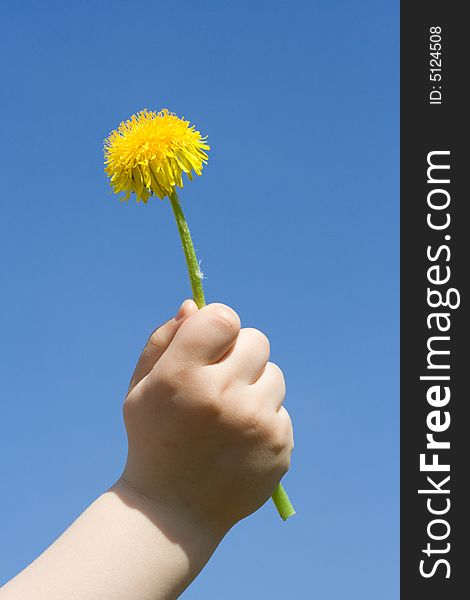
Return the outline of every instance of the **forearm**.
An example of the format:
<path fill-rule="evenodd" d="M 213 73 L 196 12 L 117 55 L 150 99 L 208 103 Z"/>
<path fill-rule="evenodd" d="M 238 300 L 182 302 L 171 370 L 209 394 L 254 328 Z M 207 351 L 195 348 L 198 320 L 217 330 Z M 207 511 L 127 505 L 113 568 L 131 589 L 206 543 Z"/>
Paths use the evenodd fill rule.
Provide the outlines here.
<path fill-rule="evenodd" d="M 189 518 L 178 517 L 165 508 L 136 494 L 120 481 L 115 486 L 98 498 L 55 543 L 0 591 L 0 600 L 73 600 L 165 600 L 177 598 L 201 570 L 219 543 L 222 536 L 199 525 Z"/>

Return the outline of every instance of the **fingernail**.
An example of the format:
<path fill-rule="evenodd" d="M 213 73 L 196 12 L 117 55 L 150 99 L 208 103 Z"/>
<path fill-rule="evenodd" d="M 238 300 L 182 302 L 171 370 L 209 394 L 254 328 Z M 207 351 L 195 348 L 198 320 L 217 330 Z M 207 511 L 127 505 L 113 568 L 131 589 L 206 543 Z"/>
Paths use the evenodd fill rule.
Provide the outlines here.
<path fill-rule="evenodd" d="M 177 313 L 174 318 L 174 321 L 177 322 L 181 321 L 183 319 L 184 315 L 185 312 L 184 307 L 186 301 L 184 301 L 180 307 Z"/>

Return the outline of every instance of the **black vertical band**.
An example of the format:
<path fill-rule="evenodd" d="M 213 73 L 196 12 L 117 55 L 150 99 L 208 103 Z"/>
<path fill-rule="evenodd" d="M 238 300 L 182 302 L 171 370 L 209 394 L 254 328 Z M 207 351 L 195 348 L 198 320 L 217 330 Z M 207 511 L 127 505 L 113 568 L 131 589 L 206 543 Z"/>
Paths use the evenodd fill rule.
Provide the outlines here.
<path fill-rule="evenodd" d="M 469 75 L 470 37 L 463 13 L 464 3 L 427 1 L 423 2 L 401 2 L 401 599 L 406 600 L 460 599 L 469 595 L 470 567 L 468 527 L 470 508 L 470 421 L 469 417 L 470 393 L 467 378 L 470 373 L 469 285 L 470 271 L 470 196 L 467 188 L 470 184 L 469 103 L 463 90 Z"/>

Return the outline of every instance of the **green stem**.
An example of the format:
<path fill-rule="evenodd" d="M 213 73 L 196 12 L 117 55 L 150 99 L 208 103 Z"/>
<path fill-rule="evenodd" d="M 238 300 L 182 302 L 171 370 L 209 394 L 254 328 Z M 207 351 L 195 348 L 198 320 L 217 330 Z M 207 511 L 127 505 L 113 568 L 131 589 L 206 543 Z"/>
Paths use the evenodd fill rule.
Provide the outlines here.
<path fill-rule="evenodd" d="M 201 308 L 206 305 L 202 283 L 202 276 L 189 229 L 175 188 L 169 198 L 176 221 L 182 244 L 186 260 L 194 300 L 198 307 Z M 272 498 L 277 509 L 281 517 L 284 521 L 296 513 L 281 483 L 279 483 L 273 494 Z"/>
<path fill-rule="evenodd" d="M 272 495 L 272 499 L 282 519 L 285 521 L 290 517 L 294 515 L 296 511 L 291 503 L 287 494 L 284 488 L 280 482 Z"/>
<path fill-rule="evenodd" d="M 201 308 L 206 305 L 202 283 L 202 274 L 200 270 L 194 247 L 188 226 L 175 189 L 169 198 L 175 216 L 185 256 L 194 299 L 198 307 Z"/>

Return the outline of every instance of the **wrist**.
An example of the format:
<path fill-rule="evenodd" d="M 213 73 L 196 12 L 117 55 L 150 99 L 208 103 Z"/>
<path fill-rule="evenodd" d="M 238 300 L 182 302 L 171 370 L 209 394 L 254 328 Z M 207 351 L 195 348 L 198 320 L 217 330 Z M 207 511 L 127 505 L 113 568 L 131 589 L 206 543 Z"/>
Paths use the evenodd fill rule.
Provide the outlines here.
<path fill-rule="evenodd" d="M 184 506 L 153 495 L 149 495 L 138 490 L 123 474 L 108 491 L 118 496 L 120 500 L 130 508 L 141 513 L 150 521 L 172 542 L 179 545 L 187 555 L 191 569 L 196 571 L 191 575 L 191 579 L 195 577 L 207 562 L 223 538 L 230 528 L 222 525 L 215 520 L 201 515 L 190 506 Z"/>

